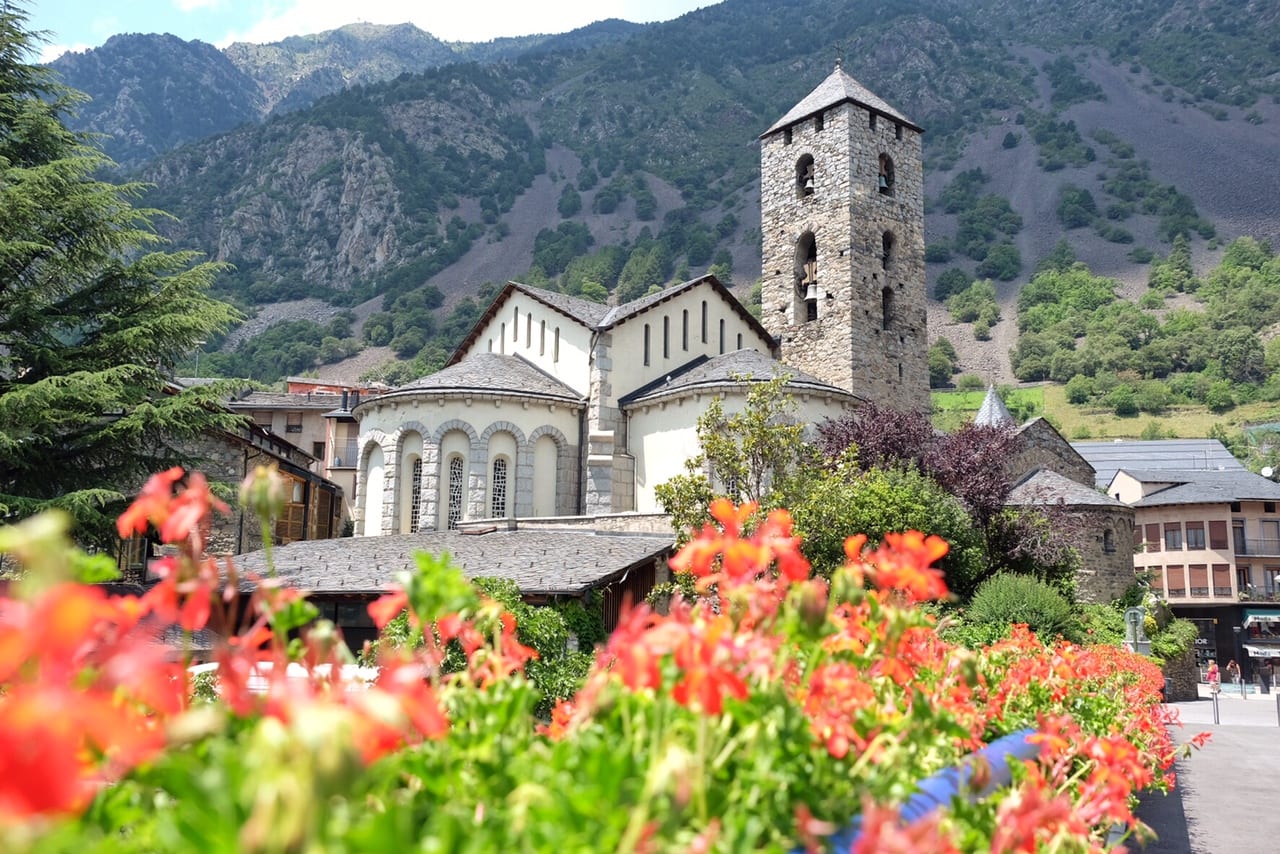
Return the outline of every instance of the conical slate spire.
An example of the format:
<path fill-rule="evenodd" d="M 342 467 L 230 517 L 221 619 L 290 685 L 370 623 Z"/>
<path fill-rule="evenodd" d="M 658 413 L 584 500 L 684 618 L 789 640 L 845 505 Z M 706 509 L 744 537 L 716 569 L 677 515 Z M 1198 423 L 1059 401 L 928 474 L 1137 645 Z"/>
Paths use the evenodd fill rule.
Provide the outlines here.
<path fill-rule="evenodd" d="M 1017 426 L 1015 420 L 992 384 L 988 388 L 985 398 L 974 420 L 974 425 L 993 427 Z"/>

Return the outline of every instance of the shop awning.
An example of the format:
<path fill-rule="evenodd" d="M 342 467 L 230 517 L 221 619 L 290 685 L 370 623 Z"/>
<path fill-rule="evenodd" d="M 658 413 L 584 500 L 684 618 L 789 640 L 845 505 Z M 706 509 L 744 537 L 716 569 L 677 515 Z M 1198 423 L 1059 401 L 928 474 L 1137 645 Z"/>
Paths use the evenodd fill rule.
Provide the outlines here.
<path fill-rule="evenodd" d="M 1251 658 L 1280 658 L 1280 646 L 1267 646 L 1252 644 L 1245 644 L 1244 647 L 1249 654 Z"/>
<path fill-rule="evenodd" d="M 1280 624 L 1280 611 L 1263 610 L 1255 609 L 1245 609 L 1244 614 L 1243 626 L 1248 627 L 1254 624 L 1268 623 L 1275 624 Z"/>

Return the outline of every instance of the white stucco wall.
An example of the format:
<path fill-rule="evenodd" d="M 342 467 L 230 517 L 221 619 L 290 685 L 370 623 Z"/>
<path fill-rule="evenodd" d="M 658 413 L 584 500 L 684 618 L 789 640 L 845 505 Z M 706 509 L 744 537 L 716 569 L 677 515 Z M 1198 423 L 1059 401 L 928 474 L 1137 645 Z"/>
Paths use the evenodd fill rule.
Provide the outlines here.
<path fill-rule="evenodd" d="M 697 420 L 712 400 L 714 395 L 685 395 L 650 406 L 637 407 L 630 415 L 629 434 L 632 438 L 630 450 L 636 460 L 636 511 L 643 513 L 662 512 L 654 496 L 656 486 L 685 471 L 685 461 L 698 453 Z M 825 398 L 814 395 L 800 395 L 795 398 L 797 405 L 795 417 L 804 423 L 814 425 L 828 418 L 839 417 L 853 405 L 843 398 Z M 725 393 L 723 406 L 726 416 L 741 411 L 746 403 L 745 389 Z"/>
<path fill-rule="evenodd" d="M 610 356 L 612 368 L 610 383 L 612 397 L 602 402 L 611 406 L 619 398 L 669 373 L 700 355 L 714 356 L 740 349 L 752 349 L 765 354 L 770 353 L 770 342 L 763 337 L 708 284 L 687 291 L 640 314 L 629 318 L 611 330 Z M 707 305 L 707 334 L 705 344 L 701 333 L 701 308 L 704 301 Z M 686 310 L 690 319 L 687 348 L 683 339 L 682 319 Z M 649 328 L 649 365 L 644 361 L 644 331 L 647 324 Z M 668 345 L 664 356 L 663 339 L 664 317 L 668 324 Z M 721 350 L 720 323 L 724 320 L 724 346 Z"/>
<path fill-rule="evenodd" d="M 589 389 L 589 352 L 592 330 L 516 290 L 479 333 L 466 354 L 490 352 L 520 356 L 585 396 Z M 556 348 L 556 334 L 559 330 L 558 359 Z"/>

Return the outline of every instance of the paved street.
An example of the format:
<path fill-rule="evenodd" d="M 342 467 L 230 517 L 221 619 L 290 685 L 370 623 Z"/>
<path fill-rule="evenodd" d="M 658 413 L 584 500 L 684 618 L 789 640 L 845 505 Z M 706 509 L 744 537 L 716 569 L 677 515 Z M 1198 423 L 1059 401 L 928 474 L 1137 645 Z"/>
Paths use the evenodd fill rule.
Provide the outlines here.
<path fill-rule="evenodd" d="M 1214 735 L 1207 746 L 1177 763 L 1178 789 L 1171 796 L 1151 795 L 1144 799 L 1138 814 L 1159 833 L 1160 839 L 1139 850 L 1152 854 L 1213 854 L 1280 851 L 1280 810 L 1275 803 L 1280 794 L 1280 725 L 1277 720 L 1277 694 L 1261 695 L 1254 693 L 1243 699 L 1226 685 L 1219 701 L 1219 725 L 1214 726 L 1212 702 L 1206 696 L 1199 701 L 1173 704 L 1185 726 L 1174 735 L 1182 743 L 1200 731 L 1209 731 Z"/>

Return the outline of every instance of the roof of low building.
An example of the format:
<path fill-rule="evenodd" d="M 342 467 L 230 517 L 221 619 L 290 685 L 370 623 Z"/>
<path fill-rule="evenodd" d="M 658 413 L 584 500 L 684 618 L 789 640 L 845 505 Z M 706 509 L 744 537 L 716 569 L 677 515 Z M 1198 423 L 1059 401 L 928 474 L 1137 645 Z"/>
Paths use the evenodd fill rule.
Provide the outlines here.
<path fill-rule="evenodd" d="M 1099 486 L 1107 486 L 1119 469 L 1148 471 L 1152 470 L 1203 471 L 1245 471 L 1243 464 L 1233 456 L 1220 441 L 1213 439 L 1168 439 L 1162 440 L 1124 440 L 1072 442 L 1071 446 L 1094 467 Z"/>
<path fill-rule="evenodd" d="M 1280 501 L 1280 485 L 1266 478 L 1243 469 L 1214 471 L 1194 470 L 1181 471 L 1166 469 L 1146 470 L 1123 468 L 1124 473 L 1145 484 L 1169 484 L 1134 503 L 1133 507 L 1144 507 L 1183 504 L 1219 504 L 1245 500 Z"/>
<path fill-rule="evenodd" d="M 766 136 L 838 104 L 849 102 L 868 108 L 889 118 L 902 123 L 917 131 L 923 131 L 920 127 L 848 74 L 838 63 L 833 72 L 811 92 L 768 129 L 762 136 Z"/>
<path fill-rule="evenodd" d="M 582 397 L 571 388 L 518 355 L 491 353 L 476 353 L 466 359 L 379 396 L 369 398 L 361 405 L 408 393 L 432 392 L 443 393 L 455 392 L 505 394 L 536 397 L 580 403 Z"/>
<path fill-rule="evenodd" d="M 1026 506 L 1062 505 L 1068 507 L 1101 507 L 1118 509 L 1129 507 L 1122 502 L 1049 469 L 1038 468 L 1023 478 L 1009 494 L 1008 504 Z"/>
<path fill-rule="evenodd" d="M 319 594 L 367 594 L 384 592 L 399 572 L 416 567 L 415 554 L 422 552 L 449 556 L 468 578 L 490 577 L 511 580 L 527 595 L 579 595 L 624 576 L 630 569 L 664 556 L 674 545 L 671 537 L 596 532 L 516 529 L 469 535 L 456 531 L 301 541 L 273 548 L 272 555 L 276 575 L 290 585 Z M 267 575 L 268 567 L 264 550 L 238 556 L 235 561 L 240 574 Z"/>
<path fill-rule="evenodd" d="M 786 374 L 789 378 L 786 386 L 793 392 L 809 392 L 856 400 L 861 399 L 843 389 L 831 385 L 798 369 L 781 363 L 766 354 L 751 349 L 743 349 L 712 357 L 699 356 L 663 377 L 619 399 L 620 406 L 634 405 L 705 388 L 709 390 L 731 383 L 764 382 Z"/>
<path fill-rule="evenodd" d="M 299 393 L 254 391 L 235 399 L 228 401 L 227 405 L 233 409 L 313 409 L 325 411 L 331 410 L 341 405 L 343 395 L 332 393 L 303 392 Z"/>

